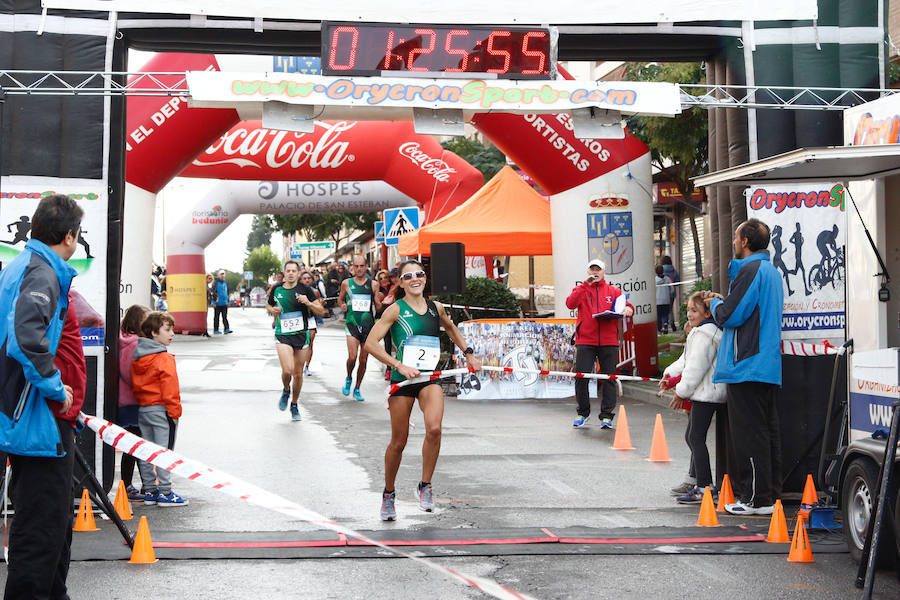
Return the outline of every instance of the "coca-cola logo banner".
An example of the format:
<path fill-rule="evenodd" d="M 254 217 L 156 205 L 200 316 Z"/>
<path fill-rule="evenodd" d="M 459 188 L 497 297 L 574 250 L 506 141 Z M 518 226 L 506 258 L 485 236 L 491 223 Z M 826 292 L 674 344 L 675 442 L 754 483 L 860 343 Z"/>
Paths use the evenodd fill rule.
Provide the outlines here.
<path fill-rule="evenodd" d="M 671 116 L 682 112 L 677 84 L 655 82 L 606 82 L 557 80 L 543 81 L 415 79 L 392 79 L 388 82 L 380 78 L 368 77 L 339 78 L 298 74 L 264 74 L 236 77 L 234 73 L 220 72 L 189 72 L 187 76 L 189 90 L 194 101 L 208 107 L 221 106 L 233 107 L 240 102 L 274 101 L 322 106 L 369 106 L 403 108 L 461 109 L 476 112 L 504 111 L 521 112 L 560 112 L 580 108 L 594 107 L 648 115 Z"/>

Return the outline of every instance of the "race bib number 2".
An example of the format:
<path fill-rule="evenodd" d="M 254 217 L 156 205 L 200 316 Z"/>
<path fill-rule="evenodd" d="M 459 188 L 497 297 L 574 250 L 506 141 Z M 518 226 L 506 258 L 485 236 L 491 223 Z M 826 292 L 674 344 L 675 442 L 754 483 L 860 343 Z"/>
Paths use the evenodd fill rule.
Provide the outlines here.
<path fill-rule="evenodd" d="M 370 310 L 372 299 L 371 295 L 365 294 L 353 294 L 351 301 L 351 307 L 353 312 L 369 312 Z"/>
<path fill-rule="evenodd" d="M 304 325 L 303 313 L 299 312 L 293 312 L 282 314 L 280 317 L 281 332 L 287 334 L 305 330 Z"/>
<path fill-rule="evenodd" d="M 402 364 L 424 371 L 432 371 L 437 367 L 440 357 L 440 347 L 439 338 L 432 336 L 410 336 L 404 343 Z"/>

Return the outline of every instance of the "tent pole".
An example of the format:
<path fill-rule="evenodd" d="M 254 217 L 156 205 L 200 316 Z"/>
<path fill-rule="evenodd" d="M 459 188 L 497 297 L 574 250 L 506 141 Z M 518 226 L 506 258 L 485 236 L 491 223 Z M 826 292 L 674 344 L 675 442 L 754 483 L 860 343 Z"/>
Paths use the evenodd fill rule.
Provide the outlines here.
<path fill-rule="evenodd" d="M 534 269 L 534 256 L 529 256 L 528 262 L 529 274 L 529 303 L 530 309 L 533 314 L 536 314 L 535 292 L 534 283 L 535 278 Z"/>

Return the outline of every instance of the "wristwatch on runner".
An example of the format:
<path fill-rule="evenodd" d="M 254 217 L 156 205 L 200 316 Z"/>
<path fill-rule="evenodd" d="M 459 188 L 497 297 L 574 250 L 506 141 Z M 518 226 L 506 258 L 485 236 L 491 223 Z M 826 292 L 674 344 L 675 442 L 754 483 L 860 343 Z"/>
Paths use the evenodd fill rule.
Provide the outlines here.
<path fill-rule="evenodd" d="M 474 349 L 470 346 L 468 346 L 463 352 L 464 355 L 474 355 Z"/>

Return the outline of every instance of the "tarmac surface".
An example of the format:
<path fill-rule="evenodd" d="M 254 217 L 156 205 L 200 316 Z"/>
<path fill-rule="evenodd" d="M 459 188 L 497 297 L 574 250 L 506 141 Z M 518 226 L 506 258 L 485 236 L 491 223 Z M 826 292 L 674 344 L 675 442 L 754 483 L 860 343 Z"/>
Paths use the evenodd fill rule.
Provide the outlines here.
<path fill-rule="evenodd" d="M 646 400 L 625 397 L 634 451 L 612 451 L 613 430 L 602 431 L 594 417 L 585 428 L 573 430 L 574 400 L 446 401 L 441 455 L 434 481 L 436 513 L 419 512 L 412 493 L 421 473 L 422 413 L 414 409 L 412 430 L 398 477 L 398 521 L 384 524 L 379 518 L 384 452 L 390 433 L 382 366 L 372 358 L 362 390 L 365 403 L 342 396 L 346 350 L 342 323 L 329 320 L 316 337 L 311 377 L 306 378 L 300 400 L 302 422 L 290 422 L 289 412 L 276 409 L 281 386 L 269 317 L 260 309 L 229 309 L 233 334 L 206 338 L 178 336 L 170 349 L 176 355 L 184 406 L 175 451 L 263 488 L 357 530 L 398 531 L 413 537 L 431 529 L 484 531 L 514 528 L 599 528 L 694 527 L 699 507 L 677 505 L 668 493 L 686 471 L 688 452 L 683 440 L 687 417 Z M 787 563 L 786 553 L 772 554 L 683 554 L 675 548 L 644 554 L 581 555 L 528 553 L 428 558 L 463 574 L 487 577 L 533 598 L 695 598 L 814 598 L 819 600 L 861 597 L 853 585 L 857 566 L 842 549 L 840 532 L 821 534 L 817 539 L 833 551 L 817 553 L 812 564 Z M 172 598 L 481 598 L 486 596 L 416 562 L 401 558 L 332 558 L 238 558 L 162 560 L 152 565 L 132 565 L 123 560 L 72 561 L 69 577 L 71 598 Z M 141 515 L 146 515 L 155 540 L 167 535 L 200 541 L 226 535 L 231 539 L 310 534 L 322 528 L 232 499 L 192 481 L 175 478 L 173 489 L 191 500 L 189 506 L 170 509 L 133 504 L 132 531 Z M 662 413 L 671 463 L 647 461 L 655 414 Z M 900 586 L 892 572 L 879 572 L 874 598 L 900 598 Z M 122 544 L 109 522 L 99 519 L 100 533 L 75 533 L 75 546 L 98 543 L 82 536 L 101 536 L 111 544 Z M 719 515 L 720 524 L 765 529 L 769 518 Z M 0 566 L 0 584 L 5 583 L 5 566 Z M 710 530 L 693 528 L 698 536 Z"/>

